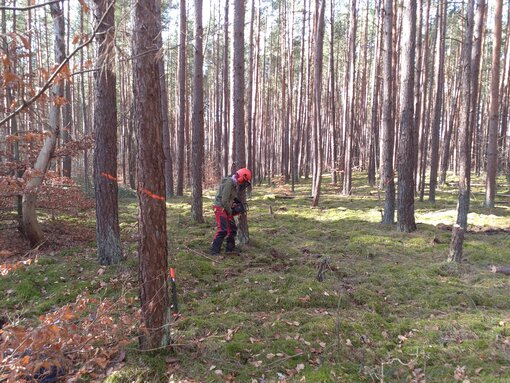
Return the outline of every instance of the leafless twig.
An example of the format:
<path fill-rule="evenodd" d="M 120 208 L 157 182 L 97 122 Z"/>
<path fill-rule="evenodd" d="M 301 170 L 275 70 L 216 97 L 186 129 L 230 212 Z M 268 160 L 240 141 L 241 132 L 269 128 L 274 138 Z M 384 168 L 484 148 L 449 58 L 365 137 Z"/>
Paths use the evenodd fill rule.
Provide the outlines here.
<path fill-rule="evenodd" d="M 108 13 L 115 2 L 116 1 L 112 1 L 102 16 L 92 34 L 89 39 L 77 47 L 63 60 L 52 74 L 48 79 L 42 88 L 31 98 L 27 101 L 23 101 L 19 107 L 6 117 L 0 121 L 0 126 L 8 122 L 17 115 L 23 110 L 29 106 L 42 96 L 43 93 L 51 86 L 53 81 L 63 68 L 70 60 L 74 55 L 86 46 L 90 44 L 93 40 L 104 19 Z"/>

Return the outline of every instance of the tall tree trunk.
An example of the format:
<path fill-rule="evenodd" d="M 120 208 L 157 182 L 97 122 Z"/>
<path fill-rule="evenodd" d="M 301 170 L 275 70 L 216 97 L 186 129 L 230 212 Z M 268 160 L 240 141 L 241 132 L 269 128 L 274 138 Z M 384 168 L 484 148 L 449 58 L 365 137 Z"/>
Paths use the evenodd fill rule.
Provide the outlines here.
<path fill-rule="evenodd" d="M 164 171 L 164 159 L 162 142 L 161 115 L 159 80 L 157 35 L 161 32 L 159 28 L 161 17 L 159 0 L 146 0 L 134 4 L 133 37 L 133 78 L 135 127 L 138 143 L 137 161 L 138 169 L 139 231 L 139 268 L 141 311 L 143 331 L 139 339 L 141 349 L 146 350 L 168 346 L 170 342 L 170 329 L 169 325 L 171 320 L 167 278 L 167 257 L 168 253 L 167 240 Z"/>
<path fill-rule="evenodd" d="M 168 90 L 166 78 L 164 54 L 162 54 L 158 61 L 158 65 L 160 89 L 161 95 L 160 99 L 162 116 L 162 135 L 163 139 L 164 161 L 165 194 L 168 199 L 174 195 L 174 186 L 173 167 L 172 154 L 170 140 L 170 130 L 168 106 Z M 163 52 L 163 43 L 162 34 L 160 33 L 157 41 L 159 49 Z"/>
<path fill-rule="evenodd" d="M 287 77 L 287 71 L 285 67 L 289 64 L 286 60 L 287 20 L 286 2 L 281 2 L 279 6 L 280 19 L 279 26 L 280 31 L 279 35 L 280 39 L 280 63 L 279 68 L 280 76 L 280 109 L 279 118 L 281 122 L 281 153 L 280 172 L 286 183 L 289 179 L 289 171 L 288 167 L 289 161 L 289 144 L 290 128 L 287 116 L 290 108 L 287 96 L 287 82 L 290 81 Z"/>
<path fill-rule="evenodd" d="M 204 222 L 203 214 L 202 193 L 203 164 L 204 160 L 204 131 L 203 70 L 203 37 L 202 14 L 202 0 L 195 0 L 195 36 L 193 78 L 193 89 L 192 142 L 192 149 L 191 190 L 192 197 L 191 214 L 194 221 L 200 223 Z"/>
<path fill-rule="evenodd" d="M 470 157 L 472 150 L 474 153 L 473 160 L 475 171 L 479 171 L 480 167 L 480 148 L 479 141 L 481 137 L 480 131 L 485 124 L 480 118 L 483 114 L 483 107 L 485 107 L 483 100 L 483 95 L 480 89 L 481 85 L 478 80 L 482 75 L 482 68 L 481 64 L 483 55 L 485 50 L 482 47 L 486 32 L 485 28 L 486 4 L 485 0 L 478 0 L 476 4 L 474 23 L 473 39 L 471 57 L 471 99 L 470 103 L 471 107 L 469 121 L 470 125 L 469 130 Z"/>
<path fill-rule="evenodd" d="M 402 56 L 400 100 L 400 141 L 398 149 L 398 215 L 397 230 L 408 233 L 416 230 L 416 226 L 414 214 L 414 138 L 415 134 L 414 115 L 414 99 L 413 95 L 414 89 L 415 55 L 416 25 L 416 0 L 404 0 L 402 36 Z"/>
<path fill-rule="evenodd" d="M 224 42 L 224 51 L 223 82 L 223 93 L 224 91 L 223 100 L 223 141 L 223 174 L 225 175 L 229 174 L 229 147 L 230 125 L 230 110 L 229 67 L 229 1 L 225 1 Z"/>
<path fill-rule="evenodd" d="M 376 44 L 374 54 L 375 59 L 373 64 L 371 77 L 372 77 L 372 92 L 371 102 L 372 104 L 371 113 L 370 146 L 368 172 L 368 182 L 370 186 L 376 186 L 376 175 L 379 141 L 379 123 L 380 125 L 379 113 L 380 83 L 381 85 L 380 74 L 380 69 L 382 38 L 381 7 L 381 1 L 377 1 L 377 25 Z"/>
<path fill-rule="evenodd" d="M 452 234 L 448 259 L 450 262 L 455 261 L 460 263 L 462 259 L 462 255 L 464 236 L 467 226 L 467 217 L 469 209 L 470 179 L 470 166 L 471 162 L 470 153 L 470 136 L 469 127 L 471 91 L 471 57 L 474 15 L 473 6 L 474 0 L 468 0 L 467 5 L 467 10 L 461 62 L 462 73 L 461 86 L 461 106 L 458 131 L 459 131 L 459 157 L 460 162 L 459 177 L 459 192 L 457 210 L 457 219 Z"/>
<path fill-rule="evenodd" d="M 81 108 L 82 121 L 83 129 L 83 135 L 87 136 L 90 132 L 89 121 L 89 116 L 87 110 L 87 104 L 85 88 L 85 77 L 80 82 L 81 98 L 80 102 Z M 84 179 L 85 191 L 88 193 L 91 187 L 91 183 L 89 177 L 89 153 L 88 149 L 85 149 L 83 155 L 83 163 L 84 171 L 83 175 Z M 83 7 L 80 7 L 80 32 L 84 34 L 84 11 Z M 84 72 L 85 53 L 84 50 L 81 50 L 80 55 L 80 71 Z"/>
<path fill-rule="evenodd" d="M 481 84 L 479 81 L 483 74 L 481 63 L 486 50 L 482 48 L 486 39 L 487 30 L 485 27 L 485 22 L 487 6 L 485 0 L 476 2 L 474 23 L 473 44 L 471 58 L 472 68 L 471 95 L 470 136 L 470 150 L 474 153 L 472 161 L 478 176 L 480 169 L 480 159 L 482 147 L 486 148 L 486 144 L 481 145 L 479 141 L 483 140 L 483 132 L 485 125 L 485 121 L 480 118 L 484 115 L 483 110 L 486 106 L 485 98 L 481 88 Z"/>
<path fill-rule="evenodd" d="M 215 111 L 215 119 L 214 123 L 215 127 L 213 157 L 213 174 L 217 179 L 221 179 L 223 171 L 222 158 L 222 133 L 223 119 L 222 121 L 223 114 L 222 109 L 223 105 L 222 88 L 222 83 L 220 80 L 221 67 L 220 62 L 221 53 L 220 34 L 218 33 L 216 38 L 215 57 L 216 64 L 215 75 L 215 94 L 216 98 Z M 219 11 L 218 16 L 218 22 L 217 26 L 218 30 L 221 20 L 221 16 Z"/>
<path fill-rule="evenodd" d="M 414 84 L 414 99 L 415 103 L 414 112 L 414 136 L 413 140 L 414 142 L 414 183 L 416 189 L 415 192 L 418 192 L 419 160 L 419 146 L 420 124 L 419 124 L 421 112 L 421 93 L 422 81 L 425 81 L 421 78 L 423 63 L 422 35 L 423 23 L 423 0 L 417 0 L 417 16 L 416 49 L 415 47 L 416 55 L 416 62 Z"/>
<path fill-rule="evenodd" d="M 510 38 L 506 37 L 506 43 L 504 61 L 505 65 L 503 71 L 503 80 L 501 86 L 501 110 L 500 114 L 501 118 L 501 127 L 499 135 L 499 145 L 502 155 L 503 153 L 501 164 L 509 181 L 510 181 L 510 153 L 507 134 L 509 121 L 510 95 Z M 510 5 L 507 8 L 507 18 L 506 36 L 510 36 L 510 17 Z"/>
<path fill-rule="evenodd" d="M 186 116 L 187 112 L 186 105 L 186 50 L 187 28 L 186 5 L 186 0 L 180 0 L 180 24 L 179 47 L 179 113 L 179 122 L 177 138 L 177 175 L 176 196 L 183 196 L 184 182 L 185 152 L 185 144 Z"/>
<path fill-rule="evenodd" d="M 129 184 L 132 190 L 136 190 L 136 183 L 138 171 L 136 163 L 137 142 L 135 142 L 134 131 L 135 128 L 133 118 L 135 118 L 134 113 L 131 113 L 131 116 L 128 127 L 128 139 L 127 137 L 128 145 L 128 154 L 129 176 Z M 134 101 L 133 103 L 133 110 L 134 108 Z"/>
<path fill-rule="evenodd" d="M 446 173 L 447 173 L 450 160 L 450 150 L 453 146 L 451 140 L 452 135 L 455 121 L 456 111 L 458 110 L 459 96 L 460 91 L 458 86 L 460 75 L 457 73 L 454 80 L 453 79 L 450 86 L 451 88 L 450 98 L 453 99 L 449 101 L 450 105 L 451 114 L 448 120 L 448 122 L 444 136 L 444 143 L 443 152 L 441 158 L 441 169 L 439 181 L 440 184 L 444 184 L 446 181 Z"/>
<path fill-rule="evenodd" d="M 499 92 L 500 72 L 501 50 L 502 22 L 502 0 L 496 0 L 496 5 L 494 17 L 494 40 L 492 60 L 491 80 L 490 116 L 489 125 L 487 155 L 487 167 L 486 188 L 485 205 L 488 207 L 494 207 L 495 202 L 496 186 L 497 164 L 497 152 L 498 146 L 497 142 L 499 117 Z"/>
<path fill-rule="evenodd" d="M 13 73 L 16 77 L 17 67 L 17 56 L 15 51 L 12 53 L 7 39 L 5 37 L 2 46 L 5 57 L 3 71 Z M 7 111 L 10 109 L 14 102 L 13 91 L 10 86 L 5 86 L 5 106 L 3 99 L 0 105 Z M 17 195 L 17 200 L 18 230 L 23 233 L 23 200 L 22 195 Z M 8 134 L 14 137 L 18 137 L 18 119 L 15 115 L 8 123 Z M 12 143 L 12 147 L 10 149 L 12 152 L 12 159 L 16 162 L 21 161 L 19 140 L 15 139 Z M 3 36 L 7 36 L 7 23 L 6 10 L 2 8 L 2 23 L 1 32 Z M 12 16 L 12 34 L 17 34 L 17 21 L 16 11 L 13 11 Z M 22 171 L 18 170 L 13 174 L 20 179 L 23 176 Z M 5 0 L 1 2 L 5 6 Z M 14 7 L 16 6 L 16 2 L 14 2 Z M 29 24 L 27 27 L 32 28 Z"/>
<path fill-rule="evenodd" d="M 261 21 L 262 9 L 260 5 L 261 0 L 258 0 L 258 12 L 256 21 L 257 25 L 256 47 L 255 52 L 255 66 L 253 70 L 255 75 L 254 82 L 255 90 L 252 90 L 253 106 L 252 114 L 251 118 L 252 122 L 250 126 L 252 143 L 251 142 L 252 151 L 251 155 L 252 159 L 248 161 L 248 167 L 252 172 L 252 184 L 254 184 L 260 180 L 257 176 L 259 166 L 261 161 L 257 156 L 257 147 L 260 147 L 261 142 L 257 140 L 257 130 L 262 130 L 259 123 L 257 125 L 257 119 L 259 115 L 260 104 L 256 101 L 260 98 L 259 83 L 260 51 Z"/>
<path fill-rule="evenodd" d="M 97 29 L 97 63 L 100 70 L 96 72 L 94 127 L 96 137 L 94 152 L 94 170 L 96 214 L 97 259 L 100 264 L 107 265 L 119 262 L 122 258 L 118 211 L 117 155 L 117 119 L 115 62 L 114 39 L 115 33 L 114 10 L 113 5 L 109 6 L 110 0 L 95 0 L 96 8 L 96 20 L 103 20 Z"/>
<path fill-rule="evenodd" d="M 443 112 L 444 73 L 446 25 L 446 18 L 447 0 L 444 0 L 439 6 L 437 19 L 438 29 L 436 40 L 436 58 L 435 60 L 437 64 L 435 68 L 435 96 L 434 115 L 432 123 L 431 146 L 430 176 L 429 193 L 429 201 L 435 202 L 435 197 L 437 184 L 439 161 L 439 140 L 441 123 L 441 119 Z"/>
<path fill-rule="evenodd" d="M 423 55 L 421 71 L 420 104 L 419 110 L 420 114 L 414 115 L 417 121 L 418 137 L 418 160 L 419 184 L 418 188 L 419 192 L 419 200 L 423 202 L 425 193 L 428 154 L 430 125 L 429 121 L 431 105 L 430 98 L 432 83 L 429 79 L 429 68 L 431 67 L 429 58 L 430 52 L 429 32 L 430 30 L 430 12 L 431 0 L 426 0 L 426 7 L 424 23 L 425 27 L 423 42 Z M 434 62 L 431 66 L 434 67 Z"/>
<path fill-rule="evenodd" d="M 244 31 L 245 9 L 245 0 L 235 0 L 234 5 L 234 26 L 233 51 L 233 126 L 235 145 L 234 159 L 233 163 L 237 169 L 246 167 L 245 136 L 245 124 L 244 117 L 245 97 L 244 93 L 245 89 L 244 84 Z M 246 213 L 239 216 L 238 235 L 238 242 L 246 245 L 249 241 L 249 233 Z M 246 199 L 245 192 L 241 192 L 239 198 L 243 203 Z"/>
<path fill-rule="evenodd" d="M 62 109 L 62 137 L 64 145 L 71 142 L 72 132 L 73 128 L 72 107 L 72 99 L 70 81 L 65 79 L 64 92 L 66 102 Z M 65 155 L 63 159 L 62 168 L 62 175 L 65 177 L 71 178 L 72 172 L 72 157 L 69 155 Z"/>
<path fill-rule="evenodd" d="M 336 105 L 335 101 L 336 97 L 335 69 L 334 50 L 334 4 L 333 0 L 330 0 L 330 12 L 331 17 L 330 30 L 330 55 L 329 59 L 330 73 L 330 88 L 331 95 L 329 99 L 330 105 L 331 120 L 330 125 L 330 139 L 331 157 L 330 161 L 331 173 L 331 181 L 334 185 L 338 182 L 337 177 L 337 167 L 338 147 L 336 133 Z"/>
<path fill-rule="evenodd" d="M 314 67 L 314 85 L 313 89 L 314 93 L 313 106 L 314 123 L 313 124 L 313 142 L 314 158 L 312 200 L 312 206 L 315 207 L 319 204 L 321 184 L 323 152 L 322 145 L 322 132 L 321 109 L 322 75 L 323 53 L 323 48 L 325 29 L 325 4 L 326 0 L 321 0 L 320 5 L 318 0 L 316 4 L 316 29 L 315 44 Z"/>
<path fill-rule="evenodd" d="M 346 137 L 344 155 L 344 162 L 343 195 L 350 195 L 352 186 L 353 140 L 355 120 L 354 112 L 355 110 L 355 83 L 356 45 L 357 19 L 356 0 L 351 0 L 350 7 L 349 35 L 348 54 L 348 58 L 346 66 L 346 76 L 345 83 L 347 94 L 345 98 L 346 99 L 344 115 L 344 123 L 346 131 Z"/>
<path fill-rule="evenodd" d="M 254 126 L 253 115 L 253 90 L 255 85 L 253 81 L 254 77 L 254 30 L 255 8 L 255 0 L 252 0 L 251 5 L 251 19 L 250 24 L 249 47 L 249 64 L 247 90 L 247 103 L 246 107 L 247 121 L 247 167 L 252 171 L 252 175 L 254 174 L 253 159 L 253 145 L 252 138 Z"/>
<path fill-rule="evenodd" d="M 395 211 L 395 191 L 393 165 L 394 123 L 392 113 L 393 106 L 392 101 L 393 72 L 392 67 L 392 50 L 393 44 L 392 37 L 393 9 L 391 0 L 385 0 L 383 14 L 383 68 L 382 72 L 383 82 L 383 102 L 381 142 L 381 188 L 385 190 L 385 202 L 382 223 L 387 224 L 393 224 Z"/>
<path fill-rule="evenodd" d="M 305 103 L 304 98 L 304 86 L 305 72 L 304 68 L 305 60 L 305 43 L 306 17 L 307 1 L 305 0 L 303 4 L 303 13 L 302 17 L 303 21 L 302 25 L 300 45 L 300 64 L 298 90 L 298 105 L 296 109 L 296 136 L 294 139 L 293 159 L 292 174 L 292 191 L 294 192 L 295 183 L 299 182 L 300 159 L 304 153 L 300 149 L 303 132 L 305 132 L 304 125 L 304 107 Z"/>

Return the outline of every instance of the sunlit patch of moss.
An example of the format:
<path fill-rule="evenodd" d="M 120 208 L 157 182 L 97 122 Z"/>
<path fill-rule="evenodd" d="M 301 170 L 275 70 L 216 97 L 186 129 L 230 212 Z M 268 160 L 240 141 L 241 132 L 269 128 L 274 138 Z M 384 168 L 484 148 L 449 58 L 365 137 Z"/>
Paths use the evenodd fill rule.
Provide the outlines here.
<path fill-rule="evenodd" d="M 150 368 L 134 367 L 126 367 L 114 372 L 105 379 L 103 383 L 144 383 L 149 381 L 156 383 L 166 381 L 168 380 L 163 380 L 163 376 L 158 378 Z"/>

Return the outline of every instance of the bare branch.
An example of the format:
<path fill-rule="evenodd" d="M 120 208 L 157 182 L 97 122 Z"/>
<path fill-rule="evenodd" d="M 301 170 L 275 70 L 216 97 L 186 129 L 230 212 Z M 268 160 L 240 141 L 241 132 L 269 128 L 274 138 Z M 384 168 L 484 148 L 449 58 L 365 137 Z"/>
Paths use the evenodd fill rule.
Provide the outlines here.
<path fill-rule="evenodd" d="M 52 74 L 48 79 L 42 88 L 31 98 L 27 101 L 23 101 L 22 104 L 9 115 L 1 120 L 0 121 L 0 126 L 1 126 L 9 121 L 14 117 L 41 97 L 44 92 L 51 86 L 54 79 L 59 74 L 62 69 L 70 60 L 74 55 L 86 46 L 90 44 L 93 40 L 96 35 L 98 29 L 102 23 L 105 17 L 113 5 L 115 1 L 113 0 L 110 4 L 100 20 L 97 25 L 89 39 L 77 47 L 63 60 Z"/>
<path fill-rule="evenodd" d="M 60 0 L 53 0 L 48 2 L 29 6 L 21 7 L 0 6 L 1 11 L 5 10 L 10 11 L 26 11 L 45 6 L 50 5 L 54 3 L 58 3 L 62 1 Z"/>

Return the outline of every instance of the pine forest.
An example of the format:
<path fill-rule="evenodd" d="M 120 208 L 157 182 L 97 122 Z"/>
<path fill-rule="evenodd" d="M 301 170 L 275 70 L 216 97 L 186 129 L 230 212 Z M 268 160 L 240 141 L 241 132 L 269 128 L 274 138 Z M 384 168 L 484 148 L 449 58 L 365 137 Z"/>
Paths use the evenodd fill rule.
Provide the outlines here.
<path fill-rule="evenodd" d="M 250 382 L 509 382 L 510 373 L 510 2 L 495 0 L 0 0 L 0 361 L 0 383 L 31 382 Z"/>

